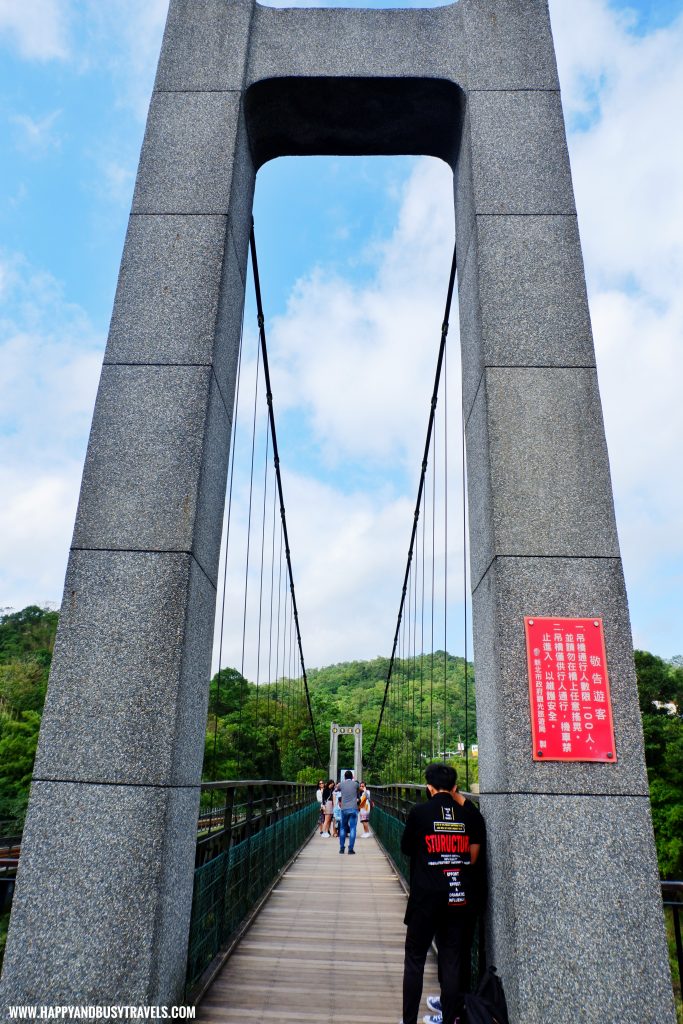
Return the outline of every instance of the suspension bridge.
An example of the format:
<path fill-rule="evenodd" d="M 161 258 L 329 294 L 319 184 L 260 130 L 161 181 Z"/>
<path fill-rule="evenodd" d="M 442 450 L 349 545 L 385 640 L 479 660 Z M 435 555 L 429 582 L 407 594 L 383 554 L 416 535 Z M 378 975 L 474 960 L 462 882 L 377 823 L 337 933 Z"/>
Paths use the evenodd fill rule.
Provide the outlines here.
<path fill-rule="evenodd" d="M 675 1016 L 650 811 L 628 614 L 553 44 L 546 0 L 467 0 L 431 10 L 274 9 L 246 0 L 172 0 L 147 125 L 84 472 L 26 824 L 7 866 L 17 878 L 0 992 L 2 1006 L 173 1006 L 197 1000 L 204 1020 L 398 1021 L 402 918 L 408 869 L 398 843 L 408 808 L 419 799 L 425 761 L 448 754 L 456 714 L 464 716 L 464 786 L 470 782 L 470 689 L 476 687 L 480 804 L 488 826 L 489 900 L 476 945 L 475 971 L 494 961 L 504 981 L 513 1024 L 673 1024 Z M 434 347 L 434 387 L 425 400 L 425 437 L 412 522 L 406 523 L 406 562 L 397 586 L 394 635 L 377 641 L 390 651 L 378 720 L 358 722 L 369 739 L 360 760 L 374 799 L 373 834 L 353 858 L 332 856 L 335 846 L 315 834 L 318 811 L 313 779 L 329 768 L 321 739 L 332 723 L 319 717 L 307 662 L 281 468 L 288 454 L 279 447 L 252 207 L 257 170 L 276 156 L 425 154 L 446 161 L 453 170 L 456 251 L 444 274 L 444 316 Z M 448 669 L 447 533 L 463 533 L 463 603 L 473 625 L 475 680 L 467 670 L 457 698 Z M 449 321 L 453 299 L 459 301 L 462 387 L 457 403 L 447 392 Z M 256 289 L 256 349 L 248 352 L 243 310 L 249 273 Z M 449 498 L 448 449 L 461 451 L 461 506 Z M 246 490 L 235 486 L 238 459 L 248 466 Z M 236 505 L 248 527 L 236 541 Z"/>

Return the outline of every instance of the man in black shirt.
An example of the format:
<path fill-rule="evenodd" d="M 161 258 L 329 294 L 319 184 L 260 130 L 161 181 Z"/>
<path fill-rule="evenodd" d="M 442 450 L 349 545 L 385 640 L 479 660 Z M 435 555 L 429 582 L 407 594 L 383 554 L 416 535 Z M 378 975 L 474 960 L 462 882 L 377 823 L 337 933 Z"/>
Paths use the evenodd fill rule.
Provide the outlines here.
<path fill-rule="evenodd" d="M 457 779 L 456 771 L 446 764 L 430 764 L 425 773 L 430 799 L 413 807 L 408 816 L 401 843 L 401 851 L 410 858 L 410 895 L 405 917 L 406 933 L 403 990 L 403 1024 L 416 1024 L 422 991 L 424 966 L 431 942 L 435 937 L 438 951 L 443 1024 L 453 1024 L 463 1008 L 463 995 L 459 987 L 464 958 L 469 956 L 479 898 L 473 869 L 485 840 L 485 825 L 481 815 L 470 801 L 458 802 L 453 795 Z"/>

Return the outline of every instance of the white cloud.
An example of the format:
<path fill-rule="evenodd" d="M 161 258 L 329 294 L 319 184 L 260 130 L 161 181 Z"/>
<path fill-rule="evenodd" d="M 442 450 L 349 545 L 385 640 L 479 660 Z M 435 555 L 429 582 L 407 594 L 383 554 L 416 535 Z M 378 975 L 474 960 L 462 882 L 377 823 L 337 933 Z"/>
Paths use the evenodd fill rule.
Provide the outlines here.
<path fill-rule="evenodd" d="M 683 368 L 683 302 L 679 294 L 683 267 L 683 137 L 678 127 L 683 103 L 683 68 L 679 59 L 683 43 L 683 13 L 667 28 L 642 36 L 633 32 L 634 16 L 614 11 L 604 0 L 578 0 L 570 6 L 558 0 L 551 4 L 579 217 L 586 267 L 621 543 L 637 643 L 668 656 L 680 650 L 681 593 L 669 581 L 683 576 L 683 532 L 680 527 L 683 502 L 683 479 L 679 471 L 683 407 L 679 397 Z"/>
<path fill-rule="evenodd" d="M 345 492 L 304 474 L 283 471 L 283 481 L 296 591 L 306 660 L 309 668 L 355 658 L 370 658 L 390 652 L 396 622 L 414 508 L 415 495 L 393 495 L 390 490 Z M 230 530 L 230 550 L 226 591 L 228 595 L 221 665 L 241 665 L 248 494 L 248 479 L 241 476 L 234 489 Z M 256 679 L 256 643 L 259 613 L 262 491 L 258 472 L 253 515 L 247 609 L 245 672 L 249 678 Z M 462 588 L 462 535 L 456 531 L 449 539 L 449 646 L 455 650 L 462 645 L 459 605 Z M 272 504 L 267 503 L 261 666 L 261 681 L 269 636 Z M 443 533 L 437 529 L 435 595 L 437 609 L 436 646 L 443 646 Z M 427 601 L 426 617 L 429 624 L 430 552 L 428 528 L 426 571 Z M 452 480 L 449 497 L 455 510 L 460 504 L 459 484 Z M 277 622 L 277 587 L 279 540 L 275 540 L 275 618 Z M 214 668 L 218 667 L 219 625 L 214 644 Z M 421 586 L 421 567 L 418 572 L 418 594 Z M 416 555 L 414 564 L 421 566 L 421 555 Z"/>
<path fill-rule="evenodd" d="M 97 64 L 108 69 L 116 86 L 120 103 L 131 109 L 139 120 L 143 121 L 147 112 L 167 14 L 169 0 L 146 0 L 145 4 L 136 0 L 119 0 L 115 3 L 103 3 L 99 0 L 83 0 L 82 27 L 85 37 L 85 47 L 79 59 L 85 68 Z"/>
<path fill-rule="evenodd" d="M 553 11 L 564 100 L 570 126 L 586 104 L 593 104 L 594 114 L 587 129 L 570 132 L 571 156 L 588 272 L 593 287 L 632 284 L 665 301 L 673 295 L 683 269 L 683 240 L 680 229 L 683 218 L 683 136 L 679 129 L 679 113 L 683 99 L 683 66 L 679 58 L 683 42 L 683 14 L 669 27 L 643 37 L 630 33 L 626 19 L 611 10 L 603 0 L 580 0 L 586 12 L 569 12 L 566 4 L 553 4 Z M 580 39 L 576 30 L 585 13 Z"/>
<path fill-rule="evenodd" d="M 67 58 L 69 51 L 67 28 L 68 3 L 63 0 L 0 0 L 0 36 L 8 36 L 23 57 L 42 60 Z"/>
<path fill-rule="evenodd" d="M 451 170 L 436 160 L 419 160 L 400 192 L 397 224 L 387 238 L 367 242 L 367 277 L 356 284 L 320 266 L 295 285 L 285 314 L 268 324 L 269 352 L 283 468 L 285 498 L 305 654 L 310 666 L 390 652 L 403 580 L 436 363 L 453 242 L 453 191 Z M 231 513 L 227 612 L 222 663 L 240 666 L 254 371 L 254 359 L 247 359 L 243 372 L 237 447 L 237 468 Z M 460 445 L 454 442 L 449 449 L 449 497 L 452 519 L 448 548 L 449 648 L 462 649 L 461 603 L 463 562 Z M 245 671 L 255 679 L 254 640 L 258 618 L 260 535 L 258 524 L 252 531 Z M 451 437 L 459 435 L 460 399 L 457 311 L 454 307 L 448 377 Z M 442 476 L 443 396 L 437 409 L 438 465 L 436 508 L 443 510 Z M 443 599 L 443 532 L 439 524 L 436 539 L 436 593 L 439 609 Z M 255 515 L 260 522 L 263 441 L 257 441 Z M 293 452 L 286 441 L 302 436 L 307 467 L 292 471 Z M 314 464 L 322 454 L 325 480 L 316 477 Z M 254 351 L 255 338 L 245 335 L 245 355 Z M 358 466 L 365 470 L 362 486 L 352 480 Z M 443 647 L 442 627 L 437 625 L 436 644 Z M 259 418 L 256 438 L 261 438 L 263 420 Z"/>
<path fill-rule="evenodd" d="M 330 464 L 345 458 L 394 459 L 413 466 L 423 443 L 453 243 L 453 191 L 451 170 L 437 160 L 419 161 L 406 184 L 401 200 L 398 224 L 388 241 L 375 243 L 368 254 L 368 281 L 359 287 L 319 267 L 294 287 L 285 316 L 274 319 L 269 331 L 274 381 L 280 411 L 295 405 L 307 411 L 315 437 Z M 457 314 L 454 309 L 454 335 L 457 339 Z"/>
<path fill-rule="evenodd" d="M 0 416 L 0 491 L 4 497 L 0 509 L 0 605 L 18 607 L 31 603 L 60 600 L 68 548 L 72 531 L 85 448 L 101 360 L 102 345 L 81 309 L 67 302 L 58 283 L 53 278 L 30 267 L 21 257 L 0 257 L 0 294 L 3 311 L 0 321 L 0 392 L 3 401 Z"/>
<path fill-rule="evenodd" d="M 102 178 L 101 191 L 107 199 L 127 209 L 131 203 L 135 177 L 134 169 L 121 163 L 115 159 L 105 159 L 102 163 Z"/>
<path fill-rule="evenodd" d="M 668 656 L 679 649 L 680 596 L 671 582 L 683 579 L 682 479 L 677 470 L 683 425 L 683 405 L 678 396 L 682 374 L 683 303 L 679 296 L 683 249 L 683 138 L 676 127 L 683 100 L 683 71 L 678 57 L 683 47 L 683 18 L 657 33 L 638 37 L 631 14 L 613 10 L 602 0 L 582 0 L 570 6 L 557 0 L 552 8 L 591 303 L 619 526 L 637 642 Z M 443 300 L 443 278 L 450 248 L 450 174 L 427 160 L 419 163 L 402 196 L 399 225 L 387 242 L 375 247 L 376 266 L 362 285 L 320 266 L 294 287 L 286 313 L 271 324 L 269 334 L 277 401 L 302 411 L 329 464 L 344 471 L 344 459 L 417 466 Z M 412 499 L 388 493 L 369 496 L 300 479 L 288 504 L 293 533 L 302 541 L 292 549 L 300 561 L 302 620 L 314 651 L 328 652 L 327 659 L 374 653 L 390 630 L 397 599 L 396 574 L 405 556 Z M 448 555 L 457 564 L 460 552 Z"/>
<path fill-rule="evenodd" d="M 615 12 L 605 0 L 551 1 L 591 304 L 620 530 L 637 641 L 666 655 L 679 651 L 680 596 L 676 589 L 683 576 L 683 545 L 680 516 L 683 485 L 678 468 L 683 409 L 679 396 L 683 304 L 678 295 L 683 259 L 683 141 L 677 124 L 683 101 L 683 18 L 648 36 L 635 35 L 629 14 Z M 319 265 L 295 285 L 286 314 L 269 325 L 276 411 L 305 422 L 328 472 L 317 480 L 303 471 L 286 473 L 286 496 L 305 643 L 311 664 L 389 649 L 414 500 L 413 482 L 403 494 L 384 469 L 393 463 L 416 484 L 453 235 L 450 172 L 436 161 L 419 161 L 400 197 L 399 223 L 388 237 L 367 246 L 367 278 L 360 284 Z M 102 347 L 83 311 L 67 302 L 55 281 L 16 260 L 0 259 L 0 293 L 5 311 L 0 327 L 1 454 L 4 465 L 0 560 L 7 570 L 0 588 L 0 604 L 59 598 Z M 142 121 L 150 93 L 168 0 L 80 5 L 78 54 L 67 43 L 73 5 L 0 0 L 0 32 L 11 35 L 23 56 L 70 57 L 83 67 L 106 66 L 121 102 Z M 94 158 L 104 170 L 106 192 L 123 198 L 130 188 L 129 150 L 115 142 Z M 382 481 L 369 494 L 343 478 L 349 465 L 362 462 L 377 471 Z M 459 592 L 459 542 L 452 536 L 450 592 Z M 452 411 L 458 407 L 457 345 L 451 346 Z M 234 536 L 244 538 L 245 503 L 236 502 Z M 39 118 L 22 129 L 41 135 Z"/>
<path fill-rule="evenodd" d="M 51 149 L 59 148 L 61 144 L 60 136 L 55 132 L 55 126 L 62 113 L 60 108 L 40 118 L 36 119 L 24 114 L 13 115 L 10 119 L 19 129 L 19 147 L 34 154 L 42 154 Z"/>

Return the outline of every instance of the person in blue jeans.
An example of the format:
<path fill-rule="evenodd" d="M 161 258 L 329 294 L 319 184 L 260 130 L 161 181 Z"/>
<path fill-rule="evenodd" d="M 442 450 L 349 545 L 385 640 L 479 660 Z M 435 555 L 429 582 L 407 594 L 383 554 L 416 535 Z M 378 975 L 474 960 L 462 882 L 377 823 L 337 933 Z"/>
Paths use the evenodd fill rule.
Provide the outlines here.
<path fill-rule="evenodd" d="M 339 853 L 343 854 L 345 850 L 346 835 L 349 834 L 348 854 L 355 854 L 354 845 L 355 845 L 358 811 L 359 786 L 357 781 L 353 779 L 352 771 L 346 770 L 344 779 L 336 787 L 341 796 L 341 818 L 339 835 L 340 843 Z"/>

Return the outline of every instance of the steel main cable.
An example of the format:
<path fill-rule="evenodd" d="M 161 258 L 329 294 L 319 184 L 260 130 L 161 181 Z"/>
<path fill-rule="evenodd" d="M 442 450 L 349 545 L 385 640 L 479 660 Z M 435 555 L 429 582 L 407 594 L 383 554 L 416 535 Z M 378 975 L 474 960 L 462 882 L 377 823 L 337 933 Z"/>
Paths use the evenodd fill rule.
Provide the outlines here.
<path fill-rule="evenodd" d="M 257 310 L 257 318 L 262 355 L 273 455 L 279 501 L 287 568 L 289 578 L 292 607 L 305 694 L 318 761 L 318 767 L 323 769 L 323 761 L 316 732 L 304 659 L 292 567 L 281 476 L 279 454 L 273 408 L 273 401 L 266 342 L 265 325 L 257 257 L 253 218 L 250 233 L 250 244 Z"/>
<path fill-rule="evenodd" d="M 431 401 L 428 425 L 412 529 L 396 627 L 383 699 L 375 735 L 369 756 L 373 758 L 380 731 L 393 671 L 413 556 L 427 467 L 438 396 L 439 387 L 449 326 L 449 319 L 455 279 L 457 260 L 457 246 L 454 247 L 443 322 L 433 391 Z"/>
<path fill-rule="evenodd" d="M 233 417 L 232 421 L 235 425 L 231 442 L 229 478 L 228 505 L 226 523 L 224 567 L 221 603 L 221 620 L 219 642 L 219 648 L 218 671 L 216 675 L 216 692 L 214 714 L 213 760 L 213 774 L 216 779 L 218 712 L 220 704 L 220 696 L 226 601 L 227 589 L 227 573 L 230 533 L 235 457 L 239 404 L 244 330 L 244 306 L 243 306 L 240 323 L 240 330 L 235 395 L 233 405 Z M 213 789 L 212 792 L 212 805 L 213 809 Z"/>

